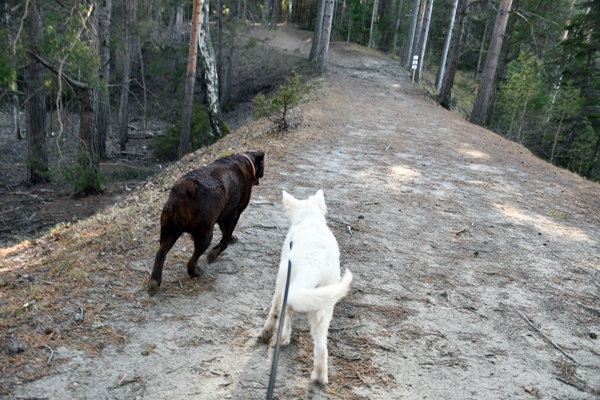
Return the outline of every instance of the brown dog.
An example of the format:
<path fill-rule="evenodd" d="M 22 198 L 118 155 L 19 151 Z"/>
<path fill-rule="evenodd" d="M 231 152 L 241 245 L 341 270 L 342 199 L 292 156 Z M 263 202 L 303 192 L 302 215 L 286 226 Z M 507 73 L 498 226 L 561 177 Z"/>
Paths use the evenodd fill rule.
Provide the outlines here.
<path fill-rule="evenodd" d="M 214 226 L 217 222 L 222 233 L 222 240 L 207 254 L 207 261 L 211 263 L 226 249 L 239 218 L 249 203 L 253 185 L 257 185 L 264 172 L 264 152 L 247 152 L 221 158 L 206 166 L 192 171 L 176 181 L 170 192 L 168 200 L 163 209 L 161 217 L 160 247 L 156 255 L 153 271 L 147 286 L 147 291 L 151 297 L 156 294 L 161 284 L 163 266 L 167 254 L 183 232 L 190 233 L 194 241 L 194 252 L 187 265 L 188 274 L 193 277 L 201 275 L 196 270 L 196 264 L 198 259 L 210 245 L 213 235 Z"/>

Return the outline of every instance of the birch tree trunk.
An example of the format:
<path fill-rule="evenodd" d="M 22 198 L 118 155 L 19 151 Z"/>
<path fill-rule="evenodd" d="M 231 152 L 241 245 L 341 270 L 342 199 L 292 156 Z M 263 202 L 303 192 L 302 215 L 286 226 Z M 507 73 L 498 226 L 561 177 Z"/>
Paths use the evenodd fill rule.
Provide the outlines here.
<path fill-rule="evenodd" d="M 199 35 L 198 44 L 201 57 L 202 56 L 204 77 L 203 81 L 207 102 L 207 109 L 213 133 L 208 133 L 216 139 L 223 137 L 224 133 L 222 126 L 222 119 L 219 99 L 218 80 L 214 50 L 210 38 L 209 13 L 209 1 L 204 1 L 202 7 L 202 24 L 199 30 Z"/>
<path fill-rule="evenodd" d="M 458 0 L 453 0 L 453 4 L 452 6 L 449 25 L 444 44 L 440 65 L 436 79 L 436 89 L 438 93 L 440 92 L 444 75 L 448 53 L 451 41 L 455 20 L 458 3 Z"/>
<path fill-rule="evenodd" d="M 413 5 L 412 12 L 412 16 L 408 32 L 408 36 L 405 47 L 404 56 L 404 64 L 405 68 L 410 68 L 412 64 L 412 51 L 415 35 L 418 17 L 419 11 L 420 0 L 414 0 Z"/>
<path fill-rule="evenodd" d="M 309 57 L 309 61 L 312 62 L 316 60 L 320 49 L 319 48 L 321 41 L 323 26 L 323 22 L 325 7 L 326 0 L 318 0 L 318 7 L 317 14 L 315 22 L 315 28 L 312 40 L 311 49 Z"/>
<path fill-rule="evenodd" d="M 428 38 L 430 24 L 434 0 L 427 0 L 426 11 L 423 21 L 421 36 L 419 43 L 419 60 L 415 78 L 416 82 L 420 84 L 420 80 L 422 72 L 426 50 Z"/>
<path fill-rule="evenodd" d="M 44 68 L 32 55 L 28 55 L 28 64 L 25 68 L 24 74 L 26 123 L 27 129 L 26 133 L 28 154 L 27 161 L 27 175 L 26 182 L 28 186 L 47 182 L 48 160 L 46 149 L 46 121 L 44 79 Z M 37 6 L 36 2 L 31 2 L 27 11 L 27 16 L 24 21 L 24 25 L 30 53 L 38 54 L 42 38 L 42 23 L 41 8 Z"/>
<path fill-rule="evenodd" d="M 485 119 L 493 84 L 505 32 L 512 3 L 512 0 L 502 0 L 499 6 L 490 45 L 477 95 L 469 121 L 476 124 L 482 124 Z"/>
<path fill-rule="evenodd" d="M 193 6 L 190 38 L 188 62 L 185 89 L 184 100 L 182 112 L 181 129 L 178 150 L 179 159 L 190 152 L 190 137 L 191 119 L 193 107 L 194 90 L 196 73 L 197 53 L 199 38 L 199 29 L 201 17 L 202 4 L 202 0 L 194 0 Z"/>
<path fill-rule="evenodd" d="M 328 56 L 328 50 L 330 39 L 332 25 L 333 15 L 333 10 L 334 0 L 325 0 L 325 7 L 323 17 L 323 26 L 320 44 L 316 62 L 316 69 L 318 72 L 322 72 L 326 69 Z"/>
<path fill-rule="evenodd" d="M 449 110 L 451 106 L 451 94 L 460 56 L 460 52 L 462 39 L 462 35 L 464 27 L 464 22 L 466 15 L 468 6 L 470 5 L 470 0 L 460 0 L 458 8 L 458 17 L 456 23 L 456 29 L 454 35 L 454 39 L 450 53 L 450 57 L 448 61 L 448 66 L 445 74 L 440 92 L 440 105 Z"/>
<path fill-rule="evenodd" d="M 374 0 L 373 7 L 371 22 L 370 27 L 370 32 L 368 44 L 368 48 L 374 48 L 374 44 L 373 31 L 376 18 L 377 20 L 378 12 L 378 6 L 379 2 L 378 0 Z"/>
<path fill-rule="evenodd" d="M 128 127 L 128 110 L 131 72 L 135 42 L 134 28 L 135 16 L 137 4 L 137 0 L 126 0 L 125 5 L 126 10 L 125 27 L 125 49 L 123 71 L 123 80 L 121 90 L 120 100 L 118 112 L 119 122 L 119 139 L 120 149 L 122 152 L 126 150 L 126 145 L 128 138 L 127 125 Z"/>
<path fill-rule="evenodd" d="M 98 3 L 98 26 L 99 48 L 100 67 L 99 72 L 99 78 L 100 86 L 98 92 L 98 140 L 97 147 L 100 158 L 106 158 L 106 146 L 107 134 L 110 122 L 110 100 L 108 88 L 110 77 L 110 31 L 112 8 L 112 0 L 100 0 Z"/>

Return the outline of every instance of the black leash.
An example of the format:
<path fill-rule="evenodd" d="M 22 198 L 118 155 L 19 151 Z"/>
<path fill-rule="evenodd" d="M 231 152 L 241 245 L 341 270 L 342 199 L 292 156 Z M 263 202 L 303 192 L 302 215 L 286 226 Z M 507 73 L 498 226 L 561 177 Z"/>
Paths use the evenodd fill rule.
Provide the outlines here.
<path fill-rule="evenodd" d="M 279 355 L 280 343 L 282 332 L 287 302 L 291 272 L 291 266 L 292 268 L 291 260 L 288 260 L 288 270 L 286 284 L 282 306 L 275 347 L 274 352 L 272 365 L 270 374 L 270 378 L 267 393 L 267 400 L 272 400 L 273 396 L 274 387 L 276 378 L 276 373 Z M 291 251 L 293 242 L 290 242 L 290 249 Z"/>

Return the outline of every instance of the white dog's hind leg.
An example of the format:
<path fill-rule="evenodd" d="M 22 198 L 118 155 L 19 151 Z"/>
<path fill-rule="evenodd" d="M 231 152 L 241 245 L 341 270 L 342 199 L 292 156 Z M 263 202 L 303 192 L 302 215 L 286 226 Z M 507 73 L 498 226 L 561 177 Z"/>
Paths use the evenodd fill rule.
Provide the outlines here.
<path fill-rule="evenodd" d="M 287 304 L 286 309 L 286 310 L 283 329 L 282 330 L 281 341 L 281 345 L 285 346 L 289 345 L 291 337 L 292 323 L 291 325 L 293 315 L 293 311 L 291 307 Z"/>
<path fill-rule="evenodd" d="M 327 339 L 328 328 L 333 314 L 333 308 L 329 309 L 324 309 L 308 313 L 308 319 L 310 326 L 314 344 L 314 368 L 311 375 L 311 382 L 318 384 L 325 385 L 328 383 L 328 362 Z"/>
<path fill-rule="evenodd" d="M 278 320 L 280 313 L 283 297 L 282 291 L 278 285 L 276 285 L 275 292 L 273 299 L 271 308 L 268 316 L 260 336 L 260 338 L 263 342 L 268 343 L 273 334 L 275 327 L 276 323 Z"/>

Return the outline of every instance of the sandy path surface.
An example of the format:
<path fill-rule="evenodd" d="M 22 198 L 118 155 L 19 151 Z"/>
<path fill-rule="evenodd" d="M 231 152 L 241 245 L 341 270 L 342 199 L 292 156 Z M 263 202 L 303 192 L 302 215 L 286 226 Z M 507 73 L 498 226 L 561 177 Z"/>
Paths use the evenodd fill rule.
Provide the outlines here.
<path fill-rule="evenodd" d="M 187 287 L 200 284 L 187 278 L 184 265 L 191 253 L 191 240 L 180 240 L 167 258 L 163 289 L 149 301 L 143 288 L 157 245 L 114 268 L 135 269 L 137 278 L 130 290 L 139 301 L 118 303 L 106 316 L 106 321 L 125 334 L 127 342 L 106 347 L 97 358 L 70 347 L 55 348 L 55 360 L 61 360 L 47 377 L 14 387 L 14 398 L 88 399 L 264 399 L 273 348 L 256 340 L 270 306 L 281 245 L 288 229 L 281 205 L 282 189 L 301 199 L 323 188 L 328 208 L 328 222 L 340 244 L 342 268 L 349 268 L 355 276 L 350 295 L 337 305 L 329 336 L 329 386 L 311 387 L 312 347 L 305 317 L 295 315 L 292 342 L 280 355 L 276 393 L 279 399 L 367 398 L 372 399 L 591 399 L 600 396 L 600 186 L 537 159 L 522 147 L 463 120 L 440 107 L 411 85 L 408 74 L 397 62 L 340 44 L 332 45 L 329 72 L 315 83 L 312 100 L 301 108 L 303 123 L 299 130 L 263 140 L 277 150 L 267 161 L 266 173 L 236 229 L 239 243 L 230 246 L 215 263 L 207 266 L 202 256 L 203 290 L 193 296 L 169 294 L 169 286 Z M 290 33 L 282 29 L 269 44 L 305 53 L 310 45 L 307 32 Z M 174 177 L 156 177 L 153 191 L 146 186 L 137 196 L 156 196 L 161 207 Z M 155 211 L 148 235 L 158 236 Z"/>

